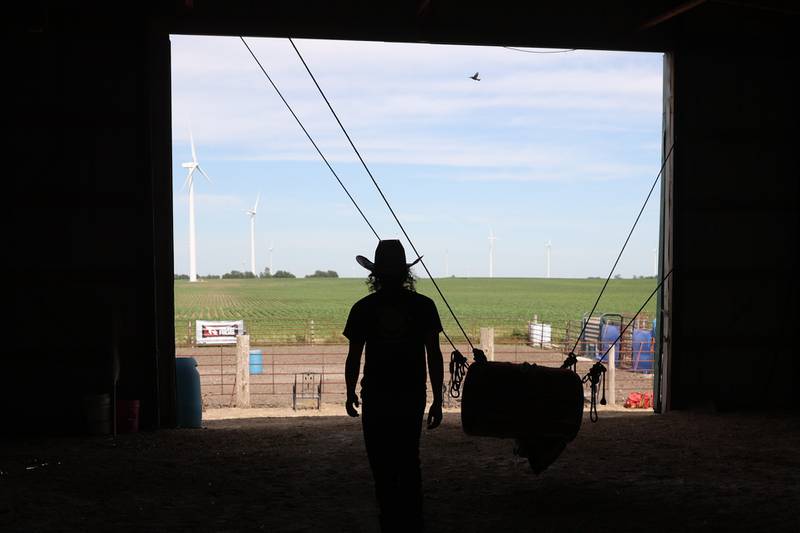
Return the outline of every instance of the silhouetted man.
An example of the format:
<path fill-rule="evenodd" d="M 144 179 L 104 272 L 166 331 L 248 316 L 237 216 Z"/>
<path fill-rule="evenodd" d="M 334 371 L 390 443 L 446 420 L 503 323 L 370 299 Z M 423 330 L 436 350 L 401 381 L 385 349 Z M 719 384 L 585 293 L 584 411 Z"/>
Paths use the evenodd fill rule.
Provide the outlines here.
<path fill-rule="evenodd" d="M 431 299 L 416 293 L 410 267 L 417 262 L 406 264 L 405 250 L 399 240 L 380 241 L 376 249 L 374 263 L 361 255 L 356 258 L 359 264 L 370 271 L 368 282 L 372 293 L 353 304 L 344 332 L 350 343 L 345 369 L 347 388 L 346 410 L 351 417 L 358 417 L 359 400 L 356 391 L 362 352 L 366 344 L 364 374 L 361 382 L 362 422 L 366 450 L 374 478 L 382 531 L 420 532 L 423 527 L 421 481 L 419 455 L 419 441 L 426 400 L 426 352 L 433 396 L 427 422 L 428 430 L 437 427 L 442 419 L 443 360 L 439 345 L 439 333 L 442 329 L 436 306 Z"/>

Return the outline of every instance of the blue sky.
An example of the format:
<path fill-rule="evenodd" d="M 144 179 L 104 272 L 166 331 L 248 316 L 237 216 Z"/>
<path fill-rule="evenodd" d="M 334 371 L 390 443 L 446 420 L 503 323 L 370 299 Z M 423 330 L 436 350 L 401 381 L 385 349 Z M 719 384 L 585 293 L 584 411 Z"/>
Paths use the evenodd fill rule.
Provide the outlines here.
<path fill-rule="evenodd" d="M 606 276 L 660 166 L 662 105 L 662 56 L 658 54 L 585 51 L 551 54 L 524 53 L 496 47 L 296 40 L 298 46 L 434 275 L 488 276 L 489 230 L 496 234 L 494 272 L 496 277 L 544 277 L 546 241 L 552 241 L 552 277 Z M 213 181 L 196 180 L 198 273 L 222 273 L 249 264 L 249 221 L 244 211 L 262 194 L 256 222 L 257 269 L 268 265 L 268 247 L 273 244 L 273 266 L 302 276 L 318 269 L 338 271 L 341 276 L 363 275 L 353 256 L 373 254 L 375 239 L 237 38 L 172 36 L 174 230 L 176 273 L 188 272 L 188 211 L 182 162 L 190 160 L 189 127 L 193 132 L 199 160 Z M 316 140 L 383 239 L 400 237 L 399 231 L 289 44 L 284 39 L 247 39 L 253 49 Z M 653 197 L 617 271 L 624 276 L 653 274 L 653 250 L 658 244 L 658 197 Z M 467 78 L 479 70 L 481 82 Z"/>

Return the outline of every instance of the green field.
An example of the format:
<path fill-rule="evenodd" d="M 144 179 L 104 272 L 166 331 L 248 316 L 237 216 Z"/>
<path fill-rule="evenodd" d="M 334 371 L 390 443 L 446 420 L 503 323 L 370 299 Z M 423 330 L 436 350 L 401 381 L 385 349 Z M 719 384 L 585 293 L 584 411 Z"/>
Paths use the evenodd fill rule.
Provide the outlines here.
<path fill-rule="evenodd" d="M 352 302 L 369 293 L 363 279 L 252 279 L 248 280 L 214 280 L 191 283 L 184 281 L 175 281 L 175 321 L 176 343 L 180 345 L 190 344 L 195 319 L 244 320 L 253 344 L 298 342 L 344 342 L 341 332 Z M 448 278 L 437 281 L 470 337 L 478 338 L 480 327 L 495 327 L 497 339 L 525 339 L 528 321 L 536 314 L 541 322 L 553 324 L 553 338 L 560 339 L 569 320 L 577 320 L 591 309 L 604 280 L 570 279 L 500 278 Z M 634 314 L 657 284 L 653 279 L 636 280 L 612 280 L 598 308 L 600 312 Z M 436 303 L 446 331 L 458 342 L 462 339 L 452 318 L 429 280 L 420 280 L 417 286 L 418 292 L 430 296 Z M 656 304 L 654 297 L 645 310 L 649 317 L 654 317 Z"/>

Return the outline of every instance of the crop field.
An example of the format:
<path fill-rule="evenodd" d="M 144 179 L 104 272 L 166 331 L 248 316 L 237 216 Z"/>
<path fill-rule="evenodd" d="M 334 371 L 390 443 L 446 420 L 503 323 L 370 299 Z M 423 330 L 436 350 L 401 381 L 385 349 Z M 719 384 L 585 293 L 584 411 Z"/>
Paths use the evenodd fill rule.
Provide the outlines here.
<path fill-rule="evenodd" d="M 194 319 L 243 320 L 254 345 L 314 342 L 327 343 L 346 342 L 341 334 L 351 305 L 369 292 L 363 279 L 323 279 L 286 279 L 206 280 L 196 283 L 175 281 L 175 323 L 176 345 L 189 345 L 194 334 Z M 540 322 L 552 324 L 554 340 L 562 337 L 568 321 L 576 321 L 591 308 L 604 281 L 595 279 L 482 278 L 448 278 L 436 280 L 470 337 L 478 338 L 480 327 L 494 327 L 497 340 L 524 340 L 527 335 L 527 324 L 536 314 Z M 656 286 L 655 279 L 611 280 L 597 311 L 633 315 Z M 430 296 L 436 303 L 445 329 L 455 342 L 463 340 L 453 319 L 429 280 L 418 280 L 417 292 Z M 656 302 L 654 297 L 644 310 L 650 318 L 655 316 Z"/>

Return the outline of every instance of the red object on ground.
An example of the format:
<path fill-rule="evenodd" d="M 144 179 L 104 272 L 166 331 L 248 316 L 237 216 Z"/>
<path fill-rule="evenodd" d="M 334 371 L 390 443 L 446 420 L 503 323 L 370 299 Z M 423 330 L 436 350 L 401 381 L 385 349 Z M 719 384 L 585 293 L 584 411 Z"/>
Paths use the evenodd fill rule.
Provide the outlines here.
<path fill-rule="evenodd" d="M 140 404 L 139 400 L 117 400 L 116 409 L 117 433 L 131 433 L 138 432 L 139 426 L 139 416 Z"/>
<path fill-rule="evenodd" d="M 652 408 L 652 393 L 631 392 L 628 396 L 624 403 L 624 407 L 629 408 Z"/>

